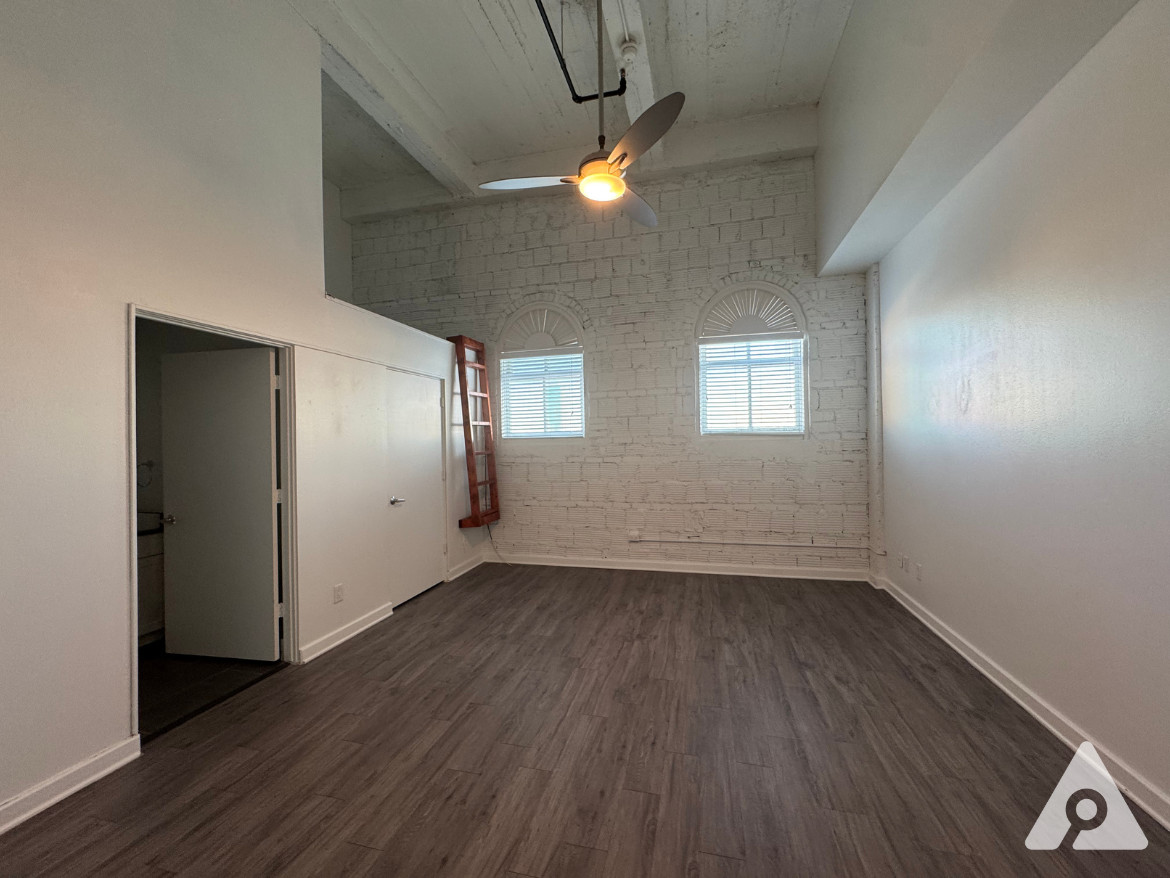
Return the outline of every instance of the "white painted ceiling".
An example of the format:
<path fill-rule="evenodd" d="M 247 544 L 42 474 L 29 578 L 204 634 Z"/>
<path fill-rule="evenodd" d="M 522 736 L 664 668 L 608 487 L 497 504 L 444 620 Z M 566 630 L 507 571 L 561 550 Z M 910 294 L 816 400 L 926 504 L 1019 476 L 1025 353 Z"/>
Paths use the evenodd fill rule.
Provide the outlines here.
<path fill-rule="evenodd" d="M 687 112 L 695 119 L 721 120 L 756 114 L 773 108 L 817 103 L 852 5 L 852 0 L 641 0 L 648 27 L 651 58 L 657 78 L 664 82 L 663 94 L 679 89 L 687 95 Z"/>
<path fill-rule="evenodd" d="M 381 49 L 396 55 L 428 97 L 444 128 L 476 163 L 569 146 L 588 147 L 595 134 L 595 104 L 575 105 L 570 99 L 534 0 L 421 0 L 402 2 L 379 0 L 344 0 L 346 6 L 360 16 Z M 559 31 L 563 8 L 565 56 L 580 93 L 596 92 L 596 30 L 580 2 L 545 1 L 545 6 Z M 629 125 L 620 101 L 608 102 L 616 133 Z M 611 88 L 617 86 L 618 68 L 611 55 L 605 70 Z"/>
<path fill-rule="evenodd" d="M 575 173 L 575 159 L 596 147 L 596 103 L 573 104 L 533 0 L 291 0 L 320 33 L 393 110 L 389 119 L 372 120 L 327 77 L 323 93 L 325 175 L 344 190 L 377 184 L 384 193 L 398 178 L 416 185 L 424 167 L 444 181 L 448 198 L 475 195 L 475 184 L 496 176 Z M 616 88 L 621 60 L 619 47 L 629 34 L 639 43 L 638 57 L 630 69 L 627 96 L 606 100 L 607 132 L 611 146 L 647 102 L 679 89 L 688 96 L 678 127 L 707 149 L 682 149 L 674 164 L 713 160 L 711 141 L 736 139 L 736 119 L 756 118 L 752 136 L 764 144 L 734 144 L 739 151 L 766 152 L 768 127 L 784 125 L 782 109 L 812 106 L 819 98 L 853 0 L 604 0 L 606 87 Z M 596 92 L 595 0 L 544 0 L 579 94 Z M 670 165 L 670 134 L 660 152 L 644 162 Z M 776 131 L 775 143 L 784 141 L 784 132 Z"/>

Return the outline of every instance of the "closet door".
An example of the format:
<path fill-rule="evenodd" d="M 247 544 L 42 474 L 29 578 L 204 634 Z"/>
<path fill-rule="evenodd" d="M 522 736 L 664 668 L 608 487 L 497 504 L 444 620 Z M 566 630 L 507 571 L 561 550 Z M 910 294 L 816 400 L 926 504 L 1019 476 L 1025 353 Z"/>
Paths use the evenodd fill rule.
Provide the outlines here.
<path fill-rule="evenodd" d="M 443 580 L 446 572 L 443 467 L 444 431 L 439 380 L 394 371 L 382 365 L 300 347 L 295 351 L 298 620 L 301 648 L 310 650 L 370 616 L 384 616 L 391 608 Z"/>
<path fill-rule="evenodd" d="M 390 560 L 391 601 L 397 605 L 445 579 L 445 532 L 443 466 L 443 444 L 445 433 L 442 417 L 441 381 L 388 369 L 385 376 L 386 410 L 388 416 L 387 505 L 386 529 Z"/>

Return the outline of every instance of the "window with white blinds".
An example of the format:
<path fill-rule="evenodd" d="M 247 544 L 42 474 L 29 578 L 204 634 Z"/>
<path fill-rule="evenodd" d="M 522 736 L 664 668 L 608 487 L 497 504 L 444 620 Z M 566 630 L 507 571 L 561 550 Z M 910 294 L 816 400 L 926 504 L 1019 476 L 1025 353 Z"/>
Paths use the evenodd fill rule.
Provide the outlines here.
<path fill-rule="evenodd" d="M 583 354 L 578 352 L 543 355 L 505 355 L 500 361 L 501 395 L 501 434 L 503 438 L 538 438 L 579 437 L 584 435 L 584 401 Z"/>
<path fill-rule="evenodd" d="M 700 383 L 700 427 L 703 434 L 734 433 L 805 433 L 804 390 L 804 338 L 762 338 L 758 340 L 739 340 L 732 342 L 699 342 Z"/>

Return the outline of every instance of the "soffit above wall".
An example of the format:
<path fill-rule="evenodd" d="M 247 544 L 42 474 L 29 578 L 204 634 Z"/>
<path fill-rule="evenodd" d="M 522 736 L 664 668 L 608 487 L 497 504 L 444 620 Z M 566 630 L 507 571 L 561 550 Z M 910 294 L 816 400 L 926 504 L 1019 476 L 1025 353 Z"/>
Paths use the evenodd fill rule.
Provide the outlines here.
<path fill-rule="evenodd" d="M 851 17 L 830 73 L 819 115 L 817 167 L 818 230 L 817 243 L 820 273 L 836 274 L 860 271 L 884 257 L 1040 100 L 1132 7 L 1137 0 L 1002 0 L 973 5 L 961 0 L 870 0 Z M 912 114 L 905 113 L 908 95 L 922 92 L 930 95 Z"/>

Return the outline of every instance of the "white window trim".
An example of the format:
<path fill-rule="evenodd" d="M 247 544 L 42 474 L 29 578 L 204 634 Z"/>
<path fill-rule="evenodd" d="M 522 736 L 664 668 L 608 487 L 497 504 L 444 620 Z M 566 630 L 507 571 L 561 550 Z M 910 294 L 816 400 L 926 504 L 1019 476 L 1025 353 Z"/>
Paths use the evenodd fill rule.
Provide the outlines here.
<path fill-rule="evenodd" d="M 789 291 L 770 282 L 751 280 L 729 286 L 719 291 L 702 309 L 696 327 L 696 343 L 694 363 L 694 428 L 701 441 L 728 439 L 738 441 L 744 439 L 771 440 L 782 439 L 807 439 L 811 437 L 810 342 L 805 316 L 799 303 Z M 702 422 L 703 410 L 701 366 L 698 347 L 703 345 L 778 339 L 800 339 L 802 343 L 802 383 L 804 414 L 802 431 L 754 431 L 704 432 Z M 778 296 L 788 304 L 800 327 L 800 331 L 793 331 L 740 335 L 702 336 L 703 328 L 711 311 L 724 299 L 743 289 L 761 289 Z"/>

